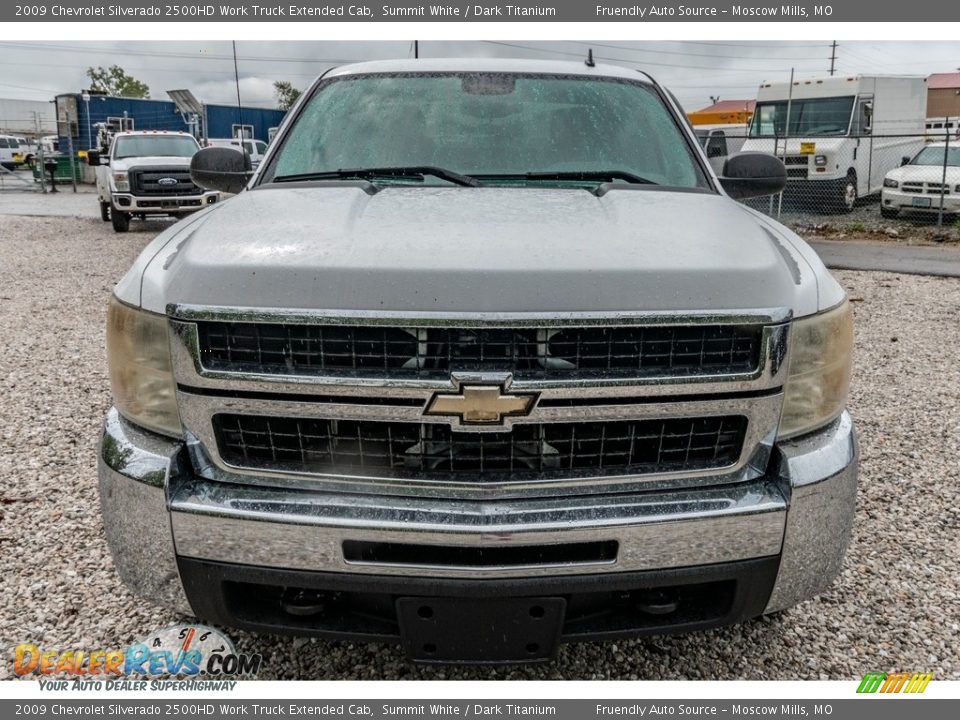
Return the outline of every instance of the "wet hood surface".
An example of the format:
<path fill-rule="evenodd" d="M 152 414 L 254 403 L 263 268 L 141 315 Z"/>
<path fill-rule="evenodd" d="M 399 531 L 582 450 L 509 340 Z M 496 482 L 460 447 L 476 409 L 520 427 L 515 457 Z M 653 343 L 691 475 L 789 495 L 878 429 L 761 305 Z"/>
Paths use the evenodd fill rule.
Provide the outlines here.
<path fill-rule="evenodd" d="M 806 252 L 799 252 L 777 229 L 728 198 L 710 193 L 614 189 L 600 197 L 581 189 L 388 187 L 371 196 L 358 187 L 317 186 L 256 189 L 242 194 L 173 228 L 170 235 L 144 252 L 141 302 L 149 309 L 163 311 L 170 304 L 321 310 L 383 310 L 417 312 L 593 312 L 792 308 L 797 316 L 817 310 L 817 274 Z"/>

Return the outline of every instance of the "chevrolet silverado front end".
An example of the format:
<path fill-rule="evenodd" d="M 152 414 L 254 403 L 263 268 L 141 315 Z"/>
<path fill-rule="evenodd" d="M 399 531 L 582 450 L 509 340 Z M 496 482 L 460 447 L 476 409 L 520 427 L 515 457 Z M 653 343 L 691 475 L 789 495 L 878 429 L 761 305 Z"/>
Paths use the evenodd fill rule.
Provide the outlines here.
<path fill-rule="evenodd" d="M 762 157 L 759 179 L 732 160 L 723 181 L 713 174 L 674 101 L 647 76 L 621 68 L 517 61 L 373 62 L 326 73 L 302 99 L 247 188 L 235 198 L 193 216 L 155 238 L 115 290 L 108 317 L 108 354 L 116 407 L 107 416 L 100 451 L 100 487 L 106 533 L 122 580 L 145 598 L 214 622 L 255 630 L 401 643 L 410 659 L 428 662 L 518 662 L 550 659 L 560 642 L 701 629 L 775 612 L 826 590 L 839 571 L 853 521 L 858 447 L 845 403 L 852 345 L 851 312 L 842 290 L 802 239 L 731 199 L 726 191 L 783 182 Z M 242 153 L 212 147 L 194 158 L 194 176 L 229 190 L 247 179 Z"/>

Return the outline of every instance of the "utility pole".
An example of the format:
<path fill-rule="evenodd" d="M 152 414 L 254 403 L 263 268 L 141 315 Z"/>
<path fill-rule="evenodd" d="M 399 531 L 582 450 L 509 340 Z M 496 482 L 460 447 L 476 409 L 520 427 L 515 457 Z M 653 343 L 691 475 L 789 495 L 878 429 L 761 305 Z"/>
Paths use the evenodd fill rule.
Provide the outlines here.
<path fill-rule="evenodd" d="M 41 193 L 46 193 L 46 186 L 44 176 L 45 169 L 44 162 L 44 155 L 42 137 L 42 130 L 40 114 L 34 110 L 33 116 L 37 141 L 37 154 L 34 159 L 35 167 L 39 166 L 39 174 Z"/>
<path fill-rule="evenodd" d="M 419 42 L 418 40 L 414 40 L 414 58 L 417 59 L 419 58 Z"/>
<path fill-rule="evenodd" d="M 76 177 L 75 154 L 73 140 L 73 129 L 74 123 L 69 112 L 69 106 L 65 113 L 68 145 L 69 167 L 71 178 L 72 189 L 75 194 L 77 192 Z M 76 118 L 79 136 L 79 116 Z"/>
<path fill-rule="evenodd" d="M 232 41 L 233 57 L 233 61 L 235 73 L 235 79 L 237 99 L 238 114 L 239 136 L 242 140 L 244 138 L 244 134 L 241 102 L 238 69 L 236 46 L 236 40 Z"/>
<path fill-rule="evenodd" d="M 830 77 L 834 76 L 835 72 L 836 53 L 838 45 L 836 40 L 833 40 L 831 47 L 830 70 Z"/>

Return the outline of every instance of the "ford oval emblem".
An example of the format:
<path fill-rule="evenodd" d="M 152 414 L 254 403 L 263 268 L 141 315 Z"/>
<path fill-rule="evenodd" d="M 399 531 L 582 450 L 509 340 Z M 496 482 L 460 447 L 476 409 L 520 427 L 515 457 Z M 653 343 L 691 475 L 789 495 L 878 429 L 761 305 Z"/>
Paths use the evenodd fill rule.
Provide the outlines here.
<path fill-rule="evenodd" d="M 168 177 L 158 178 L 157 183 L 158 185 L 169 186 L 178 184 L 178 180 L 176 178 Z"/>

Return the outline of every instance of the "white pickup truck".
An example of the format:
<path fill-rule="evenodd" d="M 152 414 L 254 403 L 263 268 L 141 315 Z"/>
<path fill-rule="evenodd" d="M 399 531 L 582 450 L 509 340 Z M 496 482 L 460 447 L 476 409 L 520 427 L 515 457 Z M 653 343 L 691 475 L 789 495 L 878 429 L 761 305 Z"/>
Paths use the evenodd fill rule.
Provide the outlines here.
<path fill-rule="evenodd" d="M 190 160 L 200 147 L 196 139 L 187 133 L 162 131 L 130 131 L 115 134 L 106 157 L 95 150 L 88 151 L 88 163 L 96 168 L 97 188 L 102 220 L 112 222 L 115 231 L 128 232 L 131 217 L 143 219 L 148 215 L 186 215 L 219 201 L 220 193 L 201 189 L 191 181 L 189 170 Z"/>
<path fill-rule="evenodd" d="M 420 59 L 366 63 L 329 71 L 309 89 L 253 174 L 249 156 L 230 147 L 205 147 L 190 163 L 195 183 L 237 195 L 173 226 L 152 241 L 115 289 L 108 315 L 107 345 L 114 400 L 101 436 L 99 478 L 105 529 L 121 578 L 143 597 L 212 622 L 253 630 L 400 643 L 417 662 L 518 662 L 552 659 L 560 642 L 702 629 L 774 612 L 825 591 L 839 572 L 853 521 L 857 471 L 857 439 L 845 405 L 853 339 L 850 303 L 814 252 L 793 232 L 733 199 L 779 192 L 787 180 L 782 162 L 766 153 L 733 155 L 718 178 L 677 104 L 653 79 L 632 69 L 570 62 Z"/>

